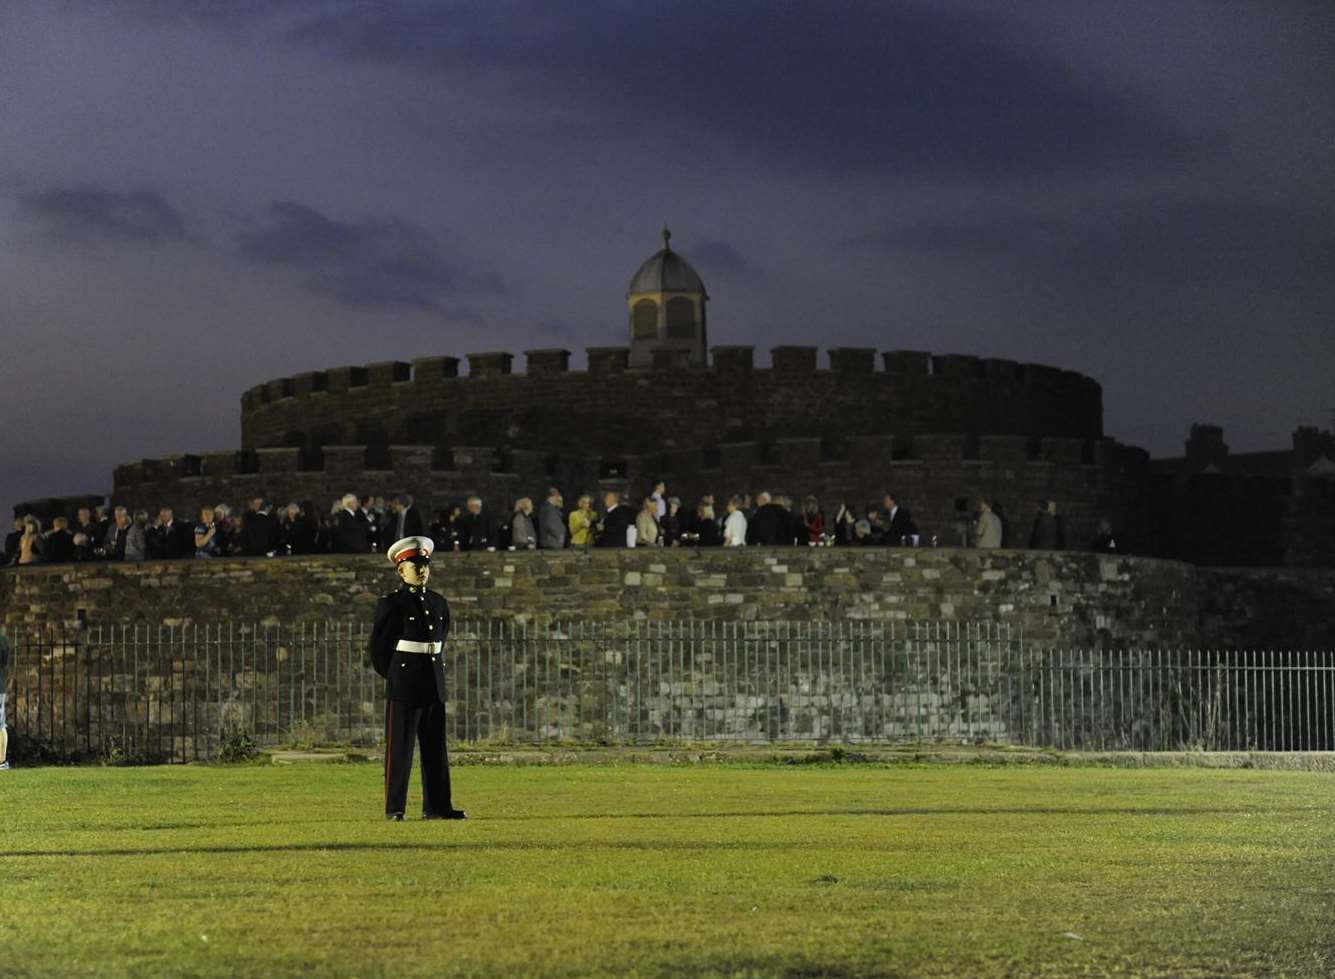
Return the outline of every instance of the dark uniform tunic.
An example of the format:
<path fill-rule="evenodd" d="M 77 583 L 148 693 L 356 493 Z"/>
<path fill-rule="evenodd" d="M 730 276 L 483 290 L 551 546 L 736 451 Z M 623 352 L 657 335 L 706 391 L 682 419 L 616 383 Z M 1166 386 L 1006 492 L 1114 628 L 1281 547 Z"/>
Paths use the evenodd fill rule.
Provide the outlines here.
<path fill-rule="evenodd" d="M 445 732 L 445 680 L 441 649 L 450 629 L 450 612 L 445 598 L 432 590 L 406 585 L 379 600 L 368 650 L 375 670 L 387 679 L 385 782 L 385 813 L 404 813 L 416 739 L 421 747 L 424 818 L 443 817 L 452 810 Z"/>

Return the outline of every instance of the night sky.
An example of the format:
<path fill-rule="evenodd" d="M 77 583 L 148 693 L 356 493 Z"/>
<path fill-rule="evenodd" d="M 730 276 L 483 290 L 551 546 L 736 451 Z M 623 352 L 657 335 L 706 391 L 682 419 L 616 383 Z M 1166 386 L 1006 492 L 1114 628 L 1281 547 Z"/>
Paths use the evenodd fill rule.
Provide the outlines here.
<path fill-rule="evenodd" d="M 1222 423 L 1233 451 L 1286 447 L 1297 424 L 1330 425 L 1335 394 L 1335 3 L 1287 1 L 792 3 L 768 0 L 463 4 L 353 0 L 2 0 L 0 12 L 0 506 L 39 496 L 109 492 L 113 466 L 142 457 L 239 447 L 239 395 L 250 384 L 310 369 L 436 354 L 567 346 L 582 367 L 584 346 L 627 343 L 624 289 L 666 222 L 710 289 L 710 343 L 755 345 L 761 367 L 775 344 L 921 349 L 1033 360 L 1085 372 L 1103 383 L 1106 432 L 1158 455 L 1177 454 L 1192 421 Z"/>

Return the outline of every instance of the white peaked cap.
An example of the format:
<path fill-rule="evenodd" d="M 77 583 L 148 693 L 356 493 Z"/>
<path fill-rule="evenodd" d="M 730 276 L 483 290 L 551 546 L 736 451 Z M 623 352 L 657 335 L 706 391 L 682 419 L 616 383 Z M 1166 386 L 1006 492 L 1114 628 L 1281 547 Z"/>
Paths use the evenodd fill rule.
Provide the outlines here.
<path fill-rule="evenodd" d="M 396 566 L 403 561 L 416 557 L 430 558 L 434 550 L 434 542 L 430 537 L 422 536 L 410 536 L 399 540 L 389 547 L 386 553 L 390 562 Z"/>

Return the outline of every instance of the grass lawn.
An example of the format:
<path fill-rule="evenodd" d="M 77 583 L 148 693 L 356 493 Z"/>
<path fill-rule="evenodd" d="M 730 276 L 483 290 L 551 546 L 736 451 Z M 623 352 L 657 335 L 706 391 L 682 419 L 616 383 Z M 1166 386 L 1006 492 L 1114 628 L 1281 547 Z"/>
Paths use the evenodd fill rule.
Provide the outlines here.
<path fill-rule="evenodd" d="M 471 812 L 467 822 L 383 822 L 379 766 L 347 764 L 302 766 L 18 769 L 0 776 L 0 976 L 538 975 L 543 976 L 1333 976 L 1335 967 L 1335 776 L 1263 771 L 744 765 L 455 768 L 456 802 Z"/>

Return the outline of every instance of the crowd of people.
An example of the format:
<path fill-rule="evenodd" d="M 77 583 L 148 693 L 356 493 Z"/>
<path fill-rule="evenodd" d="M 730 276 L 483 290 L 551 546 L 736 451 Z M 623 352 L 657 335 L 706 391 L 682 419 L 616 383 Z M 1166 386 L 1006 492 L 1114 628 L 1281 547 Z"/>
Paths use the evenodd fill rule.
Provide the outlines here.
<path fill-rule="evenodd" d="M 659 482 L 633 504 L 612 490 L 604 493 L 598 507 L 592 494 L 581 495 L 569 509 L 560 488 L 552 486 L 538 506 L 529 496 L 517 500 L 509 513 L 495 513 L 476 495 L 425 517 L 407 493 L 391 497 L 346 495 L 324 511 L 311 502 L 292 502 L 276 511 L 260 496 L 238 511 L 225 504 L 203 507 L 193 519 L 182 519 L 168 506 L 157 511 L 81 507 L 72 518 L 57 515 L 46 529 L 35 515 L 17 516 L 3 548 L 5 565 L 105 560 L 135 561 L 184 558 L 252 557 L 383 552 L 395 541 L 410 535 L 430 535 L 439 551 L 654 547 L 827 546 L 936 546 L 937 536 L 922 537 L 909 510 L 889 491 L 878 504 L 860 509 L 841 502 L 829 518 L 815 496 L 799 501 L 766 492 L 733 495 L 720 504 L 709 494 L 687 508 Z M 984 549 L 1014 545 L 1006 523 L 990 500 L 979 500 L 968 543 Z M 1065 549 L 1065 528 L 1055 500 L 1040 501 L 1027 544 L 1032 548 Z M 1114 551 L 1119 548 L 1107 521 L 1102 521 L 1092 550 Z"/>

